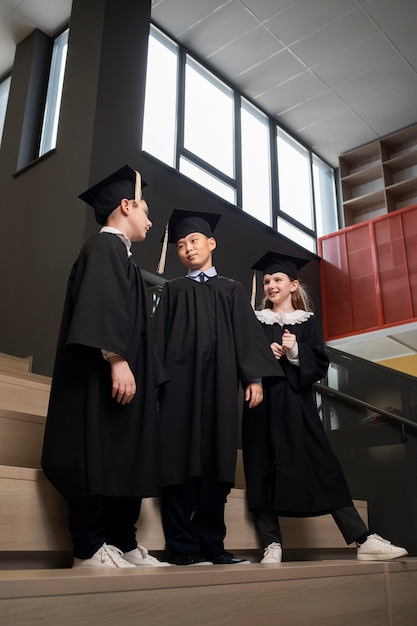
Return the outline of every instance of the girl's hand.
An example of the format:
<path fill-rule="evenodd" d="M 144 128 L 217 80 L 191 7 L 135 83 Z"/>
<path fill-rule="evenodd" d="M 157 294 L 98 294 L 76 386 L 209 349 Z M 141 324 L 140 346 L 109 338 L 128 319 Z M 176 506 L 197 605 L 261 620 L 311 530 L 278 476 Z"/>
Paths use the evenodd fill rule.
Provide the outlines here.
<path fill-rule="evenodd" d="M 283 347 L 278 343 L 276 342 L 272 342 L 274 343 L 270 344 L 271 349 L 275 358 L 279 360 L 284 353 L 283 351 Z"/>
<path fill-rule="evenodd" d="M 297 339 L 295 334 L 291 334 L 289 330 L 285 328 L 282 338 L 282 354 L 284 354 L 289 351 L 293 349 L 296 343 L 296 339 Z"/>

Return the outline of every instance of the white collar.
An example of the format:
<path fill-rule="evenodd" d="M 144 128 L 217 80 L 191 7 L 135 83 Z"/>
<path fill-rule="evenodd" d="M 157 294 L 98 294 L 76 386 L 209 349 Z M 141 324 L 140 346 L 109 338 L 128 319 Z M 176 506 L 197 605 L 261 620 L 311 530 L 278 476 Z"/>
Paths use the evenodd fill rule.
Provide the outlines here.
<path fill-rule="evenodd" d="M 209 268 L 203 272 L 206 276 L 210 278 L 216 276 L 217 272 L 215 266 L 211 266 L 213 267 Z M 201 271 L 200 269 L 196 270 L 189 270 L 187 274 L 187 276 L 194 279 L 200 275 Z"/>
<path fill-rule="evenodd" d="M 300 324 L 309 319 L 315 313 L 302 310 L 296 310 L 291 313 L 277 312 L 273 312 L 273 310 L 267 308 L 259 311 L 255 311 L 255 315 L 260 322 L 269 325 L 277 323 L 281 326 Z"/>
<path fill-rule="evenodd" d="M 127 251 L 128 256 L 129 258 L 132 254 L 131 249 L 132 243 L 126 235 L 121 231 L 113 227 L 107 226 L 103 226 L 100 231 L 100 233 L 106 232 L 109 233 L 117 235 L 123 242 L 125 244 Z"/>

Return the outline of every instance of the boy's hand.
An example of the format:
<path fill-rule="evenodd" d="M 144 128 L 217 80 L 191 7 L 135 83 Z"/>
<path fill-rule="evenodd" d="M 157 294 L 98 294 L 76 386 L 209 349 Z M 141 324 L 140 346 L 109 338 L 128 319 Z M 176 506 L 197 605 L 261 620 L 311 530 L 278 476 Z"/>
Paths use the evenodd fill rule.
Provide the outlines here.
<path fill-rule="evenodd" d="M 249 403 L 249 408 L 253 408 L 259 404 L 263 399 L 263 389 L 261 384 L 257 383 L 251 383 L 246 387 L 245 394 L 245 401 Z"/>
<path fill-rule="evenodd" d="M 116 355 L 109 358 L 109 360 L 111 367 L 112 391 L 112 397 L 119 403 L 123 405 L 130 403 L 136 392 L 136 384 L 134 376 L 127 361 L 120 356 Z"/>

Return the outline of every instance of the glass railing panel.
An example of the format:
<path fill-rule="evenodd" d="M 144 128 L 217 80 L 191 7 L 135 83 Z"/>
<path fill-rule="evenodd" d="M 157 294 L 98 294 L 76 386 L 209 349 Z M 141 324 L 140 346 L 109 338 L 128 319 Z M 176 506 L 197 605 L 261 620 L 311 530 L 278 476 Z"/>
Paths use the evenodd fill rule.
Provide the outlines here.
<path fill-rule="evenodd" d="M 402 417 L 407 420 L 417 424 L 417 378 L 379 365 L 361 358 L 352 356 L 327 346 L 326 351 L 330 360 L 330 364 L 327 377 L 321 382 L 326 386 L 388 413 Z M 335 430 L 391 421 L 386 416 L 373 408 L 354 407 L 352 403 L 331 397 L 319 400 L 323 405 L 321 409 L 323 422 L 327 430 Z"/>

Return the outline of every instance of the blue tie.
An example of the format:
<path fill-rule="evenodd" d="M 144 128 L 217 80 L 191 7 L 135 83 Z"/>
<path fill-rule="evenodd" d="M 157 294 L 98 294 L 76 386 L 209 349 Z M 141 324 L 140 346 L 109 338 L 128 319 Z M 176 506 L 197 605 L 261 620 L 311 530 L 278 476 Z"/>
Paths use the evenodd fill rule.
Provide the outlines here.
<path fill-rule="evenodd" d="M 204 272 L 201 272 L 199 275 L 199 279 L 202 283 L 206 281 L 206 276 Z"/>

